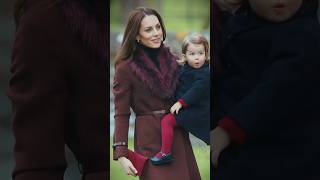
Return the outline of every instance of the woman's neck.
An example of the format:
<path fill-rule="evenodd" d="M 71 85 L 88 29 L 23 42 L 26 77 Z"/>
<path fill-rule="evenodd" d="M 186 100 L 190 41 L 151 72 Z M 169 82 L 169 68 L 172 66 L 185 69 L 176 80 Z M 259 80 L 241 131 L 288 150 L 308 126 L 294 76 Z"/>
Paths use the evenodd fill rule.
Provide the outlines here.
<path fill-rule="evenodd" d="M 138 45 L 148 56 L 155 65 L 156 65 L 159 69 L 160 65 L 158 58 L 157 58 L 159 53 L 162 46 L 162 45 L 158 48 L 154 48 L 148 47 L 140 43 L 138 43 Z"/>
<path fill-rule="evenodd" d="M 148 47 L 140 43 L 138 43 L 138 46 L 142 48 L 145 52 L 150 53 L 158 53 L 162 45 L 160 47 L 156 48 L 154 48 Z"/>

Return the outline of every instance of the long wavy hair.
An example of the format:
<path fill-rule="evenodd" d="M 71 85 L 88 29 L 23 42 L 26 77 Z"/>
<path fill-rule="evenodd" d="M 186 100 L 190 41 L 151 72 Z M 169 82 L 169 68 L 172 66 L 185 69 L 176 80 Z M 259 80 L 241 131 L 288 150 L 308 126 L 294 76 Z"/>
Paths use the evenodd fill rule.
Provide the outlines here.
<path fill-rule="evenodd" d="M 115 58 L 116 63 L 120 61 L 120 60 L 124 60 L 127 59 L 132 56 L 136 49 L 136 36 L 138 35 L 140 27 L 141 22 L 144 17 L 148 15 L 155 15 L 158 19 L 160 23 L 163 33 L 163 40 L 165 40 L 166 36 L 166 32 L 164 24 L 162 19 L 159 13 L 155 10 L 150 8 L 144 7 L 140 7 L 135 9 L 130 13 L 128 20 L 125 30 L 121 46 Z"/>

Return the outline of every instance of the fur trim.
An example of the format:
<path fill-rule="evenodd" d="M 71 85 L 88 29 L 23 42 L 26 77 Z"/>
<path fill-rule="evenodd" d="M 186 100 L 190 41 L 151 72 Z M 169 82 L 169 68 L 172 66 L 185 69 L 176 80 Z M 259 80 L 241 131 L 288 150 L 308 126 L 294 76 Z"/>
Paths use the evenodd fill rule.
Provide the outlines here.
<path fill-rule="evenodd" d="M 176 57 L 172 55 L 168 47 L 162 46 L 159 53 L 158 58 L 160 62 L 160 68 L 158 69 L 155 64 L 151 61 L 147 55 L 141 48 L 137 48 L 136 52 L 131 61 L 129 65 L 132 71 L 136 76 L 139 79 L 144 83 L 154 96 L 167 99 L 172 98 L 176 89 L 178 83 L 179 77 L 178 65 L 176 61 Z"/>
<path fill-rule="evenodd" d="M 109 40 L 109 35 L 107 26 L 107 22 L 99 21 L 94 13 L 90 13 L 89 10 L 84 7 L 79 1 L 71 0 L 65 0 L 63 4 L 63 8 L 67 24 L 75 34 L 79 35 L 84 45 L 89 48 L 95 58 L 102 59 L 100 60 L 105 61 L 109 56 L 109 48 L 108 44 Z"/>

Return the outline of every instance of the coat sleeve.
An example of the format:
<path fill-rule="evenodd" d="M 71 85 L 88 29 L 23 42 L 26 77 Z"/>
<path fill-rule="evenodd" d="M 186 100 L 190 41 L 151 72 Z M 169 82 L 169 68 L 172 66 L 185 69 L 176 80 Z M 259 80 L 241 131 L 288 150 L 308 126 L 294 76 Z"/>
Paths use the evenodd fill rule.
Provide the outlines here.
<path fill-rule="evenodd" d="M 116 67 L 113 85 L 114 102 L 115 108 L 115 114 L 114 118 L 115 122 L 115 127 L 113 139 L 114 143 L 123 142 L 127 143 L 126 144 L 125 146 L 117 146 L 114 150 L 113 155 L 113 159 L 116 160 L 120 157 L 128 157 L 128 132 L 129 128 L 130 108 L 131 86 L 128 74 L 128 67 L 125 62 L 123 63 L 119 63 Z"/>
<path fill-rule="evenodd" d="M 227 114 L 233 119 L 244 129 L 248 136 L 248 138 L 252 137 L 256 137 L 267 132 L 271 135 L 276 129 L 282 131 L 288 124 L 297 123 L 293 118 L 307 116 L 307 110 L 312 103 L 313 99 L 317 101 L 319 86 L 319 58 L 318 51 L 320 46 L 316 37 L 312 38 L 302 37 L 299 35 L 291 37 L 292 42 L 279 41 L 275 41 L 272 47 L 269 60 L 273 62 L 263 73 L 261 79 L 246 97 L 245 97 L 230 110 Z M 308 120 L 302 118 L 299 122 L 303 120 Z"/>
<path fill-rule="evenodd" d="M 183 100 L 188 107 L 191 106 L 199 101 L 203 95 L 205 91 L 207 91 L 210 87 L 210 73 L 209 69 L 204 69 L 204 70 L 198 73 L 196 71 L 196 74 L 194 82 L 192 83 L 192 87 L 184 94 L 179 98 Z"/>
<path fill-rule="evenodd" d="M 23 177 L 26 179 L 32 179 L 36 177 L 42 177 L 42 179 L 46 179 L 52 176 L 63 176 L 66 165 L 64 154 L 65 153 L 64 128 L 66 117 L 67 92 L 66 68 L 64 56 L 64 38 L 59 36 L 65 33 L 60 31 L 64 28 L 52 28 L 51 23 L 63 27 L 54 14 L 41 16 L 30 12 L 25 14 L 23 20 L 17 29 L 13 49 L 13 53 L 11 67 L 11 75 L 8 90 L 8 95 L 12 102 L 13 112 L 13 131 L 15 139 L 14 154 L 16 165 L 13 172 L 13 179 Z"/>

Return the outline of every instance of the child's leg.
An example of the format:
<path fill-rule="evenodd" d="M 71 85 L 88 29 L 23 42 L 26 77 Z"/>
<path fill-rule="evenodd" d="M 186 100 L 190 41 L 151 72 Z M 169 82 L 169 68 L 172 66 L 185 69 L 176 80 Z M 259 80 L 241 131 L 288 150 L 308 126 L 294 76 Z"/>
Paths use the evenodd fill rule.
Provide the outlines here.
<path fill-rule="evenodd" d="M 166 154 L 170 153 L 171 151 L 172 144 L 173 140 L 173 129 L 178 125 L 173 114 L 169 113 L 170 114 L 165 115 L 162 120 L 161 123 L 162 142 L 162 144 L 161 151 Z"/>
<path fill-rule="evenodd" d="M 152 164 L 157 165 L 159 165 L 169 163 L 173 160 L 172 157 L 171 150 L 173 139 L 173 132 L 174 128 L 178 126 L 174 117 L 173 114 L 168 114 L 164 116 L 161 121 L 161 128 L 162 144 L 161 151 L 157 153 L 154 157 L 150 158 Z"/>

